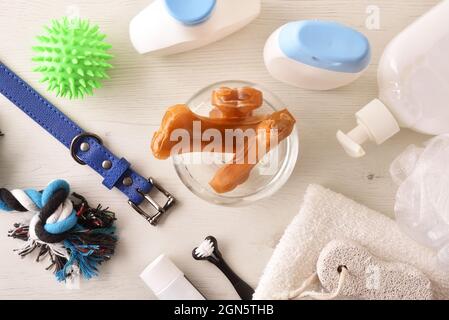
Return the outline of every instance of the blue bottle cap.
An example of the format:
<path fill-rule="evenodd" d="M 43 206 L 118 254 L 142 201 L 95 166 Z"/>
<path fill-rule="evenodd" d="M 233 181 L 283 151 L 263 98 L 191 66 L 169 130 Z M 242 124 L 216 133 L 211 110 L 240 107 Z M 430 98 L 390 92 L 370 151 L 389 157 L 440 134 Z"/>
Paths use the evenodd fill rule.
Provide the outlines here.
<path fill-rule="evenodd" d="M 216 5 L 216 0 L 165 0 L 166 5 L 169 12 L 172 17 L 181 22 L 187 25 L 196 25 L 201 23 L 207 20 L 211 15 Z"/>
<path fill-rule="evenodd" d="M 356 73 L 360 72 L 366 68 L 370 61 L 371 53 L 369 42 L 365 36 L 359 32 L 343 25 L 333 22 L 310 20 L 292 22 L 285 25 L 280 32 L 279 39 L 280 48 L 287 57 L 302 63 L 319 68 L 337 72 Z"/>

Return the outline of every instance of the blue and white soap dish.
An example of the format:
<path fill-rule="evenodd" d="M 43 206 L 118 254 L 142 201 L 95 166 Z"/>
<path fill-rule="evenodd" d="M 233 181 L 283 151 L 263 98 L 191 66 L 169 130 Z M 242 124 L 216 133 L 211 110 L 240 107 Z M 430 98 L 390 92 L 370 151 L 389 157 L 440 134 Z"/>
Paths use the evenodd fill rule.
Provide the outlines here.
<path fill-rule="evenodd" d="M 267 41 L 264 51 L 264 58 L 266 66 L 271 75 L 278 80 L 300 88 L 315 90 L 328 90 L 347 85 L 359 78 L 369 64 L 371 57 L 370 45 L 368 39 L 360 32 L 338 23 L 314 20 L 304 20 L 285 24 L 274 32 Z"/>

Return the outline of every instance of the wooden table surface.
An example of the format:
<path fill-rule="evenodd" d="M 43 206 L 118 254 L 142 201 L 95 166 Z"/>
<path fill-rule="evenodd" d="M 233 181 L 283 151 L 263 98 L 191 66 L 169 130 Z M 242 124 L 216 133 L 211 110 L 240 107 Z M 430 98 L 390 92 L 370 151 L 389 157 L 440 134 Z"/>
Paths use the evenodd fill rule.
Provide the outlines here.
<path fill-rule="evenodd" d="M 9 188 L 42 188 L 51 180 L 57 178 L 67 179 L 75 190 L 95 203 L 99 202 L 117 211 L 120 240 L 115 257 L 101 268 L 101 277 L 80 284 L 80 289 L 71 289 L 56 282 L 52 273 L 44 270 L 45 264 L 34 263 L 32 256 L 22 260 L 12 252 L 21 242 L 7 237 L 7 232 L 14 222 L 28 220 L 29 214 L 1 214 L 0 222 L 0 299 L 25 299 L 150 299 L 155 298 L 139 278 L 140 271 L 161 253 L 169 255 L 199 289 L 210 299 L 231 299 L 237 297 L 228 281 L 211 265 L 194 261 L 190 252 L 206 235 L 215 235 L 219 240 L 224 255 L 232 267 L 254 287 L 283 232 L 300 208 L 304 191 L 310 183 L 318 183 L 344 194 L 372 208 L 392 216 L 396 187 L 388 174 L 391 161 L 410 144 L 423 142 L 427 137 L 405 130 L 380 147 L 368 146 L 368 156 L 358 160 L 348 158 L 336 141 L 335 134 L 338 129 L 351 129 L 354 124 L 354 112 L 377 96 L 376 71 L 378 62 L 385 45 L 402 29 L 435 4 L 438 0 L 265 0 L 259 18 L 243 30 L 223 40 L 200 49 L 169 57 L 158 57 L 137 54 L 129 42 L 128 27 L 129 20 L 148 4 L 148 0 L 16 0 L 0 2 L 0 59 L 42 93 L 83 127 L 100 135 L 116 154 L 125 156 L 139 172 L 154 176 L 179 199 L 179 204 L 160 228 L 152 228 L 131 209 L 118 191 L 108 191 L 102 186 L 100 177 L 88 168 L 77 165 L 70 157 L 66 149 L 4 98 L 0 96 L 0 129 L 7 134 L 0 141 L 0 185 Z M 168 106 L 185 101 L 195 92 L 208 84 L 225 79 L 237 79 L 253 81 L 268 87 L 282 99 L 299 121 L 301 157 L 290 180 L 276 195 L 244 208 L 230 208 L 215 206 L 198 199 L 180 182 L 170 162 L 156 161 L 149 150 L 150 140 Z M 302 19 L 328 19 L 342 22 L 366 34 L 372 44 L 373 58 L 369 69 L 358 81 L 341 89 L 325 92 L 307 91 L 288 86 L 271 78 L 263 65 L 262 50 L 266 39 L 276 28 L 289 21 Z M 39 75 L 31 72 L 34 38 L 50 20 L 75 12 L 98 23 L 112 45 L 114 69 L 110 73 L 112 78 L 92 97 L 79 102 L 56 98 L 45 92 L 45 87 L 37 82 Z M 373 5 L 379 9 L 380 29 L 370 30 L 366 24 L 368 7 Z"/>

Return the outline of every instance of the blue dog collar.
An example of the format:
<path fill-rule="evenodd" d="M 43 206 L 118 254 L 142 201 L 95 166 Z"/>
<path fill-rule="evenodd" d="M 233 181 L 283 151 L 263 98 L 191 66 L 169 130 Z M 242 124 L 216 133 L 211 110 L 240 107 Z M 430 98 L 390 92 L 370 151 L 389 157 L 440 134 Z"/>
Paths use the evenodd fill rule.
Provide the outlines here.
<path fill-rule="evenodd" d="M 103 183 L 108 189 L 117 188 L 128 197 L 128 204 L 155 227 L 161 217 L 171 208 L 175 201 L 174 197 L 151 179 L 146 179 L 131 169 L 131 165 L 126 159 L 117 157 L 104 146 L 100 137 L 83 130 L 12 71 L 0 62 L 0 92 L 25 113 L 69 149 L 74 160 L 80 164 L 89 166 L 104 178 Z M 155 202 L 149 195 L 153 188 L 160 192 L 167 198 L 167 202 L 162 206 Z M 146 200 L 157 212 L 152 215 L 144 211 L 140 206 Z"/>

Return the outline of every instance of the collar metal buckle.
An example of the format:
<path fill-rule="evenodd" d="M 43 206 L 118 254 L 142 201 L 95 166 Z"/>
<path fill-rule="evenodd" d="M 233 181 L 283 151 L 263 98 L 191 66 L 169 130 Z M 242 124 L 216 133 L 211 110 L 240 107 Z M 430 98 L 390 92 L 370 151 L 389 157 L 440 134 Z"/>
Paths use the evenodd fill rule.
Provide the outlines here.
<path fill-rule="evenodd" d="M 143 210 L 139 205 L 137 205 L 131 201 L 128 201 L 128 204 L 137 212 L 142 216 L 153 226 L 157 226 L 160 220 L 165 213 L 174 205 L 176 201 L 173 195 L 171 194 L 158 184 L 150 177 L 148 180 L 158 192 L 162 193 L 167 199 L 166 203 L 162 206 L 160 205 L 148 194 L 143 193 L 141 190 L 137 190 L 152 207 L 157 210 L 156 214 L 152 215 Z"/>

